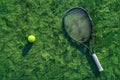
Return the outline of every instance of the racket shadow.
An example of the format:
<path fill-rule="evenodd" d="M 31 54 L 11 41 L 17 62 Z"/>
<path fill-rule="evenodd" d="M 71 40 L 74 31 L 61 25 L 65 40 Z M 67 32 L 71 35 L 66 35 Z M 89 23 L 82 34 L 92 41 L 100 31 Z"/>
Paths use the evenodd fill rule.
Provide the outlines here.
<path fill-rule="evenodd" d="M 88 50 L 82 45 L 81 44 L 74 41 L 70 38 L 66 32 L 65 27 L 64 29 L 64 24 L 62 22 L 63 35 L 64 33 L 65 39 L 66 37 L 72 47 L 76 48 L 82 53 L 84 54 L 82 55 L 85 55 L 89 64 L 92 71 L 96 78 L 97 77 L 100 75 L 100 72 L 99 72 L 97 67 L 92 57 L 89 52 L 89 50 Z M 89 48 L 89 41 L 85 43 Z"/>
<path fill-rule="evenodd" d="M 24 47 L 22 51 L 22 56 L 26 56 L 32 47 L 33 45 L 33 43 L 29 43 L 29 41 Z"/>
<path fill-rule="evenodd" d="M 83 53 L 84 53 L 89 64 L 93 73 L 94 73 L 95 77 L 97 77 L 101 74 L 100 73 L 98 70 L 97 65 L 96 65 L 94 60 L 89 51 L 89 50 L 86 49 Z M 89 43 L 87 43 L 88 48 L 89 47 Z M 85 47 L 81 45 L 81 46 L 85 48 Z M 78 49 L 81 51 L 79 48 Z"/>

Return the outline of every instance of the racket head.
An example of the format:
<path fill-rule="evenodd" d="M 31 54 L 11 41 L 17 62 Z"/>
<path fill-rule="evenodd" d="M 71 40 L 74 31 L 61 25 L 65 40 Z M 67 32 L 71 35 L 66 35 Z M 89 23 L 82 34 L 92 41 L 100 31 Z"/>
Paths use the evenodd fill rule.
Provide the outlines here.
<path fill-rule="evenodd" d="M 71 38 L 76 41 L 81 43 L 82 42 L 88 42 L 92 37 L 93 30 L 92 25 L 92 20 L 88 14 L 85 9 L 76 7 L 77 8 L 73 8 L 67 11 L 63 17 L 62 24 L 63 22 L 63 27 L 66 32 L 69 36 Z"/>

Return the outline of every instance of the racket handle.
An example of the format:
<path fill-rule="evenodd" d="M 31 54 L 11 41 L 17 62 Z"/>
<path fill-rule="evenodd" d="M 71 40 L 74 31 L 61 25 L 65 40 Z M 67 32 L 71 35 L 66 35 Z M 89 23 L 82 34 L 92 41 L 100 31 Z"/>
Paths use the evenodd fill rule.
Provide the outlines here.
<path fill-rule="evenodd" d="M 103 71 L 103 69 L 95 53 L 93 53 L 92 56 L 98 68 L 98 71 L 101 72 Z"/>

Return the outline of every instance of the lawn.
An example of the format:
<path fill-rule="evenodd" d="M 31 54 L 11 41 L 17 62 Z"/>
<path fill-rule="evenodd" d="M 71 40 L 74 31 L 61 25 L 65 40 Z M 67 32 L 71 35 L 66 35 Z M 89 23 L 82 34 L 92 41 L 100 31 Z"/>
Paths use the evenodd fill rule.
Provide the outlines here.
<path fill-rule="evenodd" d="M 120 78 L 120 0 L 0 0 L 0 80 L 119 80 Z M 97 68 L 89 52 L 82 46 L 69 39 L 64 33 L 62 23 L 62 19 L 66 11 L 74 7 L 81 7 L 85 8 L 92 18 L 94 31 L 92 40 L 87 44 L 90 48 L 94 47 L 94 50 L 100 61 L 100 62 L 104 69 L 104 71 L 100 73 L 97 70 Z M 28 43 L 27 38 L 30 34 L 36 36 L 36 41 L 32 44 Z"/>

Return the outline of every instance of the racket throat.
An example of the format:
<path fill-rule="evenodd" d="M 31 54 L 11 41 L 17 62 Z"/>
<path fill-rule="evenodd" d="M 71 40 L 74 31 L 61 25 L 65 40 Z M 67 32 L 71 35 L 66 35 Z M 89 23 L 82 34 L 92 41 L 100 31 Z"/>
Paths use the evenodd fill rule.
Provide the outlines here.
<path fill-rule="evenodd" d="M 80 44 L 83 45 L 92 55 L 94 53 L 93 49 L 91 50 L 88 46 L 83 43 Z"/>

